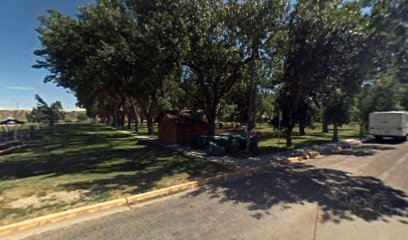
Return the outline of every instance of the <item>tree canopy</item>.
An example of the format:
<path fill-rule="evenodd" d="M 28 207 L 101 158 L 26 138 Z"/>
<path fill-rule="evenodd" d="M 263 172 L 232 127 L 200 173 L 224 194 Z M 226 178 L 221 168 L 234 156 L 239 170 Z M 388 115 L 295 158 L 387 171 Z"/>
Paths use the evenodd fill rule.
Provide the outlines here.
<path fill-rule="evenodd" d="M 35 98 L 37 102 L 37 107 L 33 108 L 31 112 L 27 115 L 27 118 L 32 122 L 36 122 L 40 123 L 47 124 L 50 126 L 52 126 L 56 123 L 65 118 L 65 113 L 63 112 L 63 108 L 61 102 L 57 101 L 50 104 L 47 104 L 39 95 L 35 95 Z"/>
<path fill-rule="evenodd" d="M 365 123 L 375 101 L 386 111 L 395 106 L 400 109 L 408 106 L 407 95 L 408 90 L 407 67 L 407 2 L 398 0 L 358 0 L 354 1 L 302 0 L 295 1 L 263 0 L 248 1 L 236 0 L 214 0 L 210 1 L 188 0 L 99 0 L 94 4 L 80 8 L 76 17 L 69 17 L 53 10 L 48 11 L 47 15 L 38 17 L 41 26 L 37 29 L 42 46 L 33 53 L 39 57 L 34 67 L 48 70 L 49 74 L 45 79 L 74 93 L 78 100 L 78 106 L 86 108 L 89 116 L 98 116 L 104 123 L 123 128 L 127 118 L 129 127 L 140 120 L 147 120 L 149 134 L 153 132 L 154 119 L 160 111 L 166 108 L 180 109 L 187 108 L 203 112 L 209 124 L 208 135 L 214 135 L 216 121 L 234 121 L 246 125 L 249 135 L 257 120 L 267 117 L 273 124 L 279 112 L 283 113 L 282 125 L 285 129 L 287 142 L 290 147 L 293 128 L 298 125 L 301 133 L 316 121 L 323 121 L 334 126 L 333 140 L 337 138 L 337 128 L 353 119 Z M 384 88 L 396 94 L 396 103 L 379 100 Z M 364 92 L 373 99 L 369 102 L 362 96 Z M 393 82 L 398 82 L 396 91 L 391 86 Z"/>

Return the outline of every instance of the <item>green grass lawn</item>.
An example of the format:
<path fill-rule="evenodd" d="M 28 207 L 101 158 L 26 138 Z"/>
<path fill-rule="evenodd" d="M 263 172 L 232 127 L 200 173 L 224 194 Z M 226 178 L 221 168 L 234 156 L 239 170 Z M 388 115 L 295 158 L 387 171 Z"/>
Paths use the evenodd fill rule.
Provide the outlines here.
<path fill-rule="evenodd" d="M 40 129 L 34 139 L 27 143 L 27 147 L 9 155 L 0 156 L 0 225 L 6 224 L 51 213 L 125 196 L 178 184 L 190 180 L 210 176 L 222 171 L 228 171 L 225 167 L 202 158 L 183 155 L 157 146 L 153 147 L 143 142 L 139 141 L 133 136 L 116 131 L 111 128 L 98 125 L 84 124 L 63 124 L 55 126 L 54 131 L 47 129 Z"/>
<path fill-rule="evenodd" d="M 146 133 L 148 132 L 147 125 L 148 124 L 144 123 L 140 125 L 139 126 L 139 133 L 137 134 L 142 135 L 150 136 Z M 154 127 L 154 135 L 150 135 L 151 137 L 156 138 L 157 138 L 158 128 L 157 124 L 155 124 Z M 134 132 L 134 128 L 135 128 L 134 124 L 132 124 L 131 129 L 126 129 L 128 128 L 124 129 L 128 131 Z"/>
<path fill-rule="evenodd" d="M 278 146 L 278 131 L 273 129 L 270 125 L 264 124 L 255 129 L 255 131 L 260 138 L 260 144 L 259 142 L 260 151 L 262 154 L 276 152 L 289 149 L 285 147 L 286 142 L 285 135 L 282 131 L 280 138 L 279 147 Z M 297 130 L 299 129 L 294 129 L 293 136 L 293 146 L 290 148 L 299 148 L 312 145 L 332 142 L 332 128 L 329 128 L 329 133 L 322 133 L 320 124 L 316 124 L 313 128 L 306 128 L 306 135 L 300 136 Z M 349 138 L 359 138 L 359 131 L 358 124 L 353 123 L 351 124 L 342 126 L 339 130 L 339 140 L 343 140 Z"/>

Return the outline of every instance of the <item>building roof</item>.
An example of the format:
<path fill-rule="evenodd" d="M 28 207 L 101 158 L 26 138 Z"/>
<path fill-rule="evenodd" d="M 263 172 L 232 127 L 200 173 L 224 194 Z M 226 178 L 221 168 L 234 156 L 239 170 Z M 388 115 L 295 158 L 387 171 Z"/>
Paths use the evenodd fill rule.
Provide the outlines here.
<path fill-rule="evenodd" d="M 9 117 L 9 118 L 6 119 L 0 122 L 0 125 L 7 125 L 20 124 L 24 124 L 25 122 L 17 120 L 17 119 Z"/>
<path fill-rule="evenodd" d="M 177 124 L 201 123 L 206 121 L 203 120 L 203 118 L 202 113 L 184 109 L 182 110 L 163 110 L 159 115 L 156 121 L 159 122 L 163 117 L 167 117 L 167 118 L 172 120 Z"/>

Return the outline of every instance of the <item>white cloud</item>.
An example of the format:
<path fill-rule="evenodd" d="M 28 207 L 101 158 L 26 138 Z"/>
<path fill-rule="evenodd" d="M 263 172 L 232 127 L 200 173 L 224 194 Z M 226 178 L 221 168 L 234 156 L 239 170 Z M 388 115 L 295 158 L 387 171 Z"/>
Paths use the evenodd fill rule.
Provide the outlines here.
<path fill-rule="evenodd" d="M 25 91 L 32 91 L 36 89 L 30 87 L 16 86 L 6 86 L 5 88 L 10 90 Z"/>

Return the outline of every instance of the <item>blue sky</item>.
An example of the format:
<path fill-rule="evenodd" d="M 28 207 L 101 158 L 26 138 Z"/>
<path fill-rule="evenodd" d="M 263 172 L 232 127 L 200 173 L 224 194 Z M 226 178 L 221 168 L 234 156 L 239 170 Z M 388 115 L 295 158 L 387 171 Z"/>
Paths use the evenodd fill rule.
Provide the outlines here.
<path fill-rule="evenodd" d="M 65 108 L 75 108 L 76 98 L 65 90 L 50 83 L 44 84 L 43 79 L 48 73 L 44 70 L 33 69 L 32 66 L 35 62 L 36 58 L 33 54 L 33 50 L 39 48 L 40 44 L 35 30 L 38 26 L 37 16 L 45 13 L 47 9 L 55 9 L 67 15 L 75 15 L 79 6 L 90 4 L 94 0 L 0 0 L 0 108 L 15 108 L 18 101 L 19 108 L 31 108 L 35 106 L 34 95 L 38 94 L 48 102 L 60 100 Z"/>

